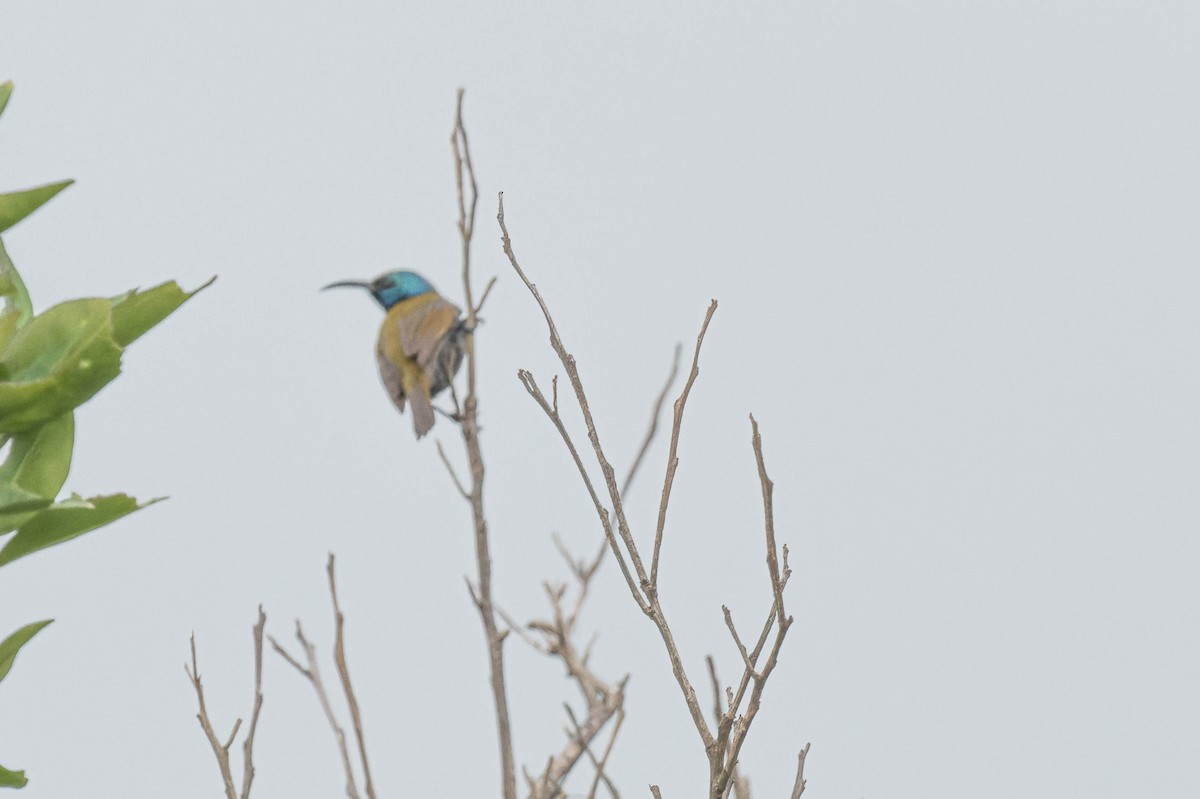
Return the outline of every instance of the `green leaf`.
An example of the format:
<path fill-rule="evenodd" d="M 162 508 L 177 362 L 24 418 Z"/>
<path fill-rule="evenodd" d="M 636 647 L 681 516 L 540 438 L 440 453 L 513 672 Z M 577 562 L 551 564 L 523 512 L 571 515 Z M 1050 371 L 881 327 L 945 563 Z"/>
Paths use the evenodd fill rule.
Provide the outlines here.
<path fill-rule="evenodd" d="M 61 191 L 74 182 L 72 179 L 20 191 L 0 194 L 0 232 L 6 230 L 31 214 Z"/>
<path fill-rule="evenodd" d="M 7 371 L 8 381 L 0 383 L 0 434 L 19 432 L 44 423 L 78 406 L 91 397 L 119 374 L 121 351 L 113 336 L 111 301 L 104 299 L 83 299 L 64 302 L 39 315 L 17 330 L 0 362 Z"/>
<path fill-rule="evenodd" d="M 11 330 L 24 324 L 33 317 L 32 303 L 22 279 L 11 261 L 1 239 L 0 241 L 0 295 L 4 300 L 7 307 L 6 314 L 10 311 L 16 312 L 17 318 L 11 326 Z M 3 338 L 2 343 L 6 346 L 11 336 L 11 331 Z"/>
<path fill-rule="evenodd" d="M 0 551 L 0 566 L 37 551 L 76 537 L 159 501 L 161 498 L 139 505 L 135 499 L 123 494 L 117 494 L 84 500 L 76 496 L 35 513 L 33 517 L 21 525 L 17 532 Z"/>
<path fill-rule="evenodd" d="M 125 347 L 156 325 L 195 294 L 212 284 L 215 277 L 191 292 L 184 292 L 175 281 L 169 281 L 146 291 L 133 290 L 112 300 L 112 313 L 114 336 L 120 346 Z"/>
<path fill-rule="evenodd" d="M 0 787 L 22 788 L 26 785 L 28 781 L 25 775 L 24 771 L 11 771 L 0 766 Z"/>
<path fill-rule="evenodd" d="M 0 681 L 7 675 L 13 664 L 18 651 L 42 629 L 52 623 L 52 619 L 28 624 L 19 629 L 0 642 Z"/>
<path fill-rule="evenodd" d="M 0 84 L 0 114 L 2 114 L 13 91 L 13 84 L 11 80 Z"/>
<path fill-rule="evenodd" d="M 72 413 L 66 413 L 48 423 L 13 436 L 7 459 L 0 468 L 0 535 L 18 528 L 35 511 L 47 507 L 54 501 L 69 472 L 73 448 L 74 420 Z"/>

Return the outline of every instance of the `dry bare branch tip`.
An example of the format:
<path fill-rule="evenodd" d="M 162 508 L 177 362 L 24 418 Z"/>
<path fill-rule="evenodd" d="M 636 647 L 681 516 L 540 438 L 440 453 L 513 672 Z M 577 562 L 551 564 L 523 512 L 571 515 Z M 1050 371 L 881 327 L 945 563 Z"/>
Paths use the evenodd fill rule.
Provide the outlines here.
<path fill-rule="evenodd" d="M 440 458 L 450 476 L 455 487 L 461 496 L 465 499 L 469 500 L 470 496 L 449 460 L 445 452 L 440 440 L 435 440 L 436 448 Z"/>
<path fill-rule="evenodd" d="M 594 645 L 598 638 L 598 633 L 593 633 L 585 647 L 581 656 L 581 662 L 585 667 L 589 664 Z M 623 687 L 623 681 L 620 685 Z M 629 679 L 627 675 L 625 679 Z"/>
<path fill-rule="evenodd" d="M 805 747 L 799 752 L 798 757 L 797 772 L 793 788 L 790 799 L 800 799 L 806 787 L 806 781 L 803 776 L 805 763 L 807 755 L 810 749 L 811 743 L 806 743 Z"/>
<path fill-rule="evenodd" d="M 652 409 L 650 424 L 637 453 L 622 484 L 621 492 L 622 498 L 626 496 L 645 456 L 656 434 L 661 410 L 665 402 L 666 397 L 674 383 L 678 373 L 682 350 L 682 344 L 676 343 L 674 350 L 671 368 L 666 381 L 657 397 Z"/>
<path fill-rule="evenodd" d="M 242 724 L 242 720 L 239 716 L 236 720 L 230 733 L 222 747 L 226 752 L 230 749 L 237 734 Z"/>
<path fill-rule="evenodd" d="M 478 303 L 475 305 L 474 314 L 476 318 L 476 327 L 481 320 L 478 317 L 478 316 L 497 281 L 497 277 L 493 276 L 488 281 Z M 470 332 L 474 332 L 475 327 L 472 327 Z"/>
<path fill-rule="evenodd" d="M 470 596 L 474 605 L 478 608 L 482 608 L 482 603 L 476 588 L 468 576 L 464 575 L 464 580 Z"/>
<path fill-rule="evenodd" d="M 685 407 L 692 388 L 699 373 L 698 361 L 705 334 L 717 307 L 717 303 L 714 299 L 708 308 L 696 341 L 691 369 L 681 393 L 674 404 L 672 429 L 665 477 L 661 494 L 651 561 L 649 580 L 652 586 L 656 586 L 660 553 L 664 535 L 667 512 L 676 472 L 679 464 L 678 453 L 679 440 Z"/>
<path fill-rule="evenodd" d="M 736 630 L 729 608 L 722 604 L 722 609 L 727 628 L 728 628 L 742 658 L 745 669 L 754 679 L 759 680 L 763 677 L 755 670 L 755 664 L 751 659 L 747 650 Z"/>

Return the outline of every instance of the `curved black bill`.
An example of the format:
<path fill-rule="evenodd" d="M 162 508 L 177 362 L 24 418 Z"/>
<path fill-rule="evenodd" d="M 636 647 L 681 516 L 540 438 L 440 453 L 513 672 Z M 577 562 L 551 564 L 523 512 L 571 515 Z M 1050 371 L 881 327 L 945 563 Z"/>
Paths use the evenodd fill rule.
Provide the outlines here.
<path fill-rule="evenodd" d="M 338 281 L 322 287 L 321 290 L 325 290 L 337 287 L 355 287 L 364 288 L 370 290 L 372 285 L 366 281 L 348 280 L 344 281 Z"/>

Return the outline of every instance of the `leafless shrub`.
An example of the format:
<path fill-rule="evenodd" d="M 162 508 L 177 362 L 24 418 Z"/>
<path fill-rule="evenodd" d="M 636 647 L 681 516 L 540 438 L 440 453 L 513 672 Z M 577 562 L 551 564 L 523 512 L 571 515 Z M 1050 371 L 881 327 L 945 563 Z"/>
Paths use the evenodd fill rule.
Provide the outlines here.
<path fill-rule="evenodd" d="M 630 468 L 621 484 L 604 449 L 575 360 L 560 337 L 548 305 L 517 261 L 504 216 L 503 193 L 499 196 L 497 216 L 505 255 L 541 310 L 549 331 L 550 345 L 560 361 L 584 421 L 591 456 L 585 460 L 559 412 L 558 377 L 552 378 L 548 399 L 531 372 L 520 369 L 518 379 L 560 435 L 589 494 L 604 535 L 604 545 L 592 558 L 576 559 L 554 538 L 570 572 L 574 585 L 543 583 L 549 606 L 548 617 L 520 625 L 496 604 L 493 591 L 489 532 L 483 500 L 485 468 L 480 439 L 474 336 L 478 315 L 497 278 L 490 278 L 476 303 L 471 274 L 471 250 L 478 197 L 478 189 L 462 114 L 463 92 L 459 90 L 452 136 L 467 330 L 464 397 L 452 394 L 469 470 L 469 481 L 460 478 L 439 441 L 438 454 L 471 512 L 476 554 L 476 574 L 466 584 L 483 626 L 501 759 L 502 799 L 517 799 L 516 763 L 505 677 L 504 642 L 512 632 L 538 651 L 561 662 L 584 699 L 581 714 L 564 702 L 569 725 L 565 744 L 536 775 L 524 770 L 528 799 L 557 799 L 565 796 L 564 782 L 585 756 L 592 769 L 587 799 L 596 797 L 602 785 L 612 799 L 621 796 L 608 771 L 609 758 L 625 717 L 625 676 L 615 680 L 602 678 L 589 666 L 590 645 L 580 646 L 578 620 L 595 574 L 610 551 L 636 605 L 657 629 L 673 674 L 708 760 L 709 799 L 750 799 L 749 781 L 738 770 L 739 757 L 794 618 L 785 611 L 785 589 L 791 575 L 787 545 L 777 546 L 774 524 L 773 483 L 767 474 L 758 422 L 750 415 L 751 439 L 763 500 L 764 547 L 771 606 L 758 634 L 747 644 L 727 607 L 722 607 L 725 624 L 743 665 L 735 685 L 721 685 L 712 657 L 706 658 L 714 702 L 710 725 L 662 605 L 658 579 L 661 550 L 675 477 L 679 464 L 678 449 L 687 401 L 698 377 L 701 347 L 718 303 L 713 299 L 699 329 L 687 378 L 673 408 L 669 450 L 648 566 L 628 521 L 623 502 L 657 430 L 659 417 L 679 368 L 680 351 L 677 347 L 671 374 L 657 398 L 649 426 Z M 303 652 L 303 663 L 271 638 L 273 648 L 311 683 L 337 741 L 349 799 L 359 799 L 358 781 L 344 728 L 338 722 L 319 671 L 316 650 L 297 621 L 296 636 Z M 337 595 L 332 554 L 327 569 L 336 626 L 334 660 L 354 728 L 365 795 L 375 799 L 358 704 L 352 688 L 345 655 L 342 614 Z M 223 746 L 209 724 L 197 668 L 193 637 L 190 676 L 198 696 L 201 725 L 212 746 L 229 799 L 236 799 L 228 753 L 241 719 Z M 261 703 L 261 657 L 264 619 L 261 608 L 256 633 L 256 700 L 244 752 L 246 765 L 241 799 L 247 799 L 253 774 L 252 755 L 253 736 Z M 800 749 L 791 799 L 799 799 L 805 788 L 804 767 L 809 746 Z M 593 745 L 607 727 L 609 736 L 599 753 Z M 650 785 L 651 795 L 663 799 L 659 786 Z M 590 468 L 599 468 L 600 480 L 594 482 Z"/>

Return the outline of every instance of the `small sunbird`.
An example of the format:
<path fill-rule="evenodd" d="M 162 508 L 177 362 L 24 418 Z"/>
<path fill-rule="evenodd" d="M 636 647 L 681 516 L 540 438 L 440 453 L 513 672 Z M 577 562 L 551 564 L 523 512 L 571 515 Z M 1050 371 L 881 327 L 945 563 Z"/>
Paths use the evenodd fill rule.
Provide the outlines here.
<path fill-rule="evenodd" d="M 382 381 L 390 397 L 400 411 L 404 412 L 406 400 L 411 403 L 415 434 L 418 439 L 424 436 L 436 423 L 432 398 L 450 386 L 464 358 L 467 328 L 459 308 L 441 296 L 424 277 L 412 271 L 393 271 L 381 275 L 368 282 L 352 280 L 334 282 L 322 288 L 357 287 L 367 289 L 386 312 L 380 331 L 377 347 L 377 359 Z"/>

